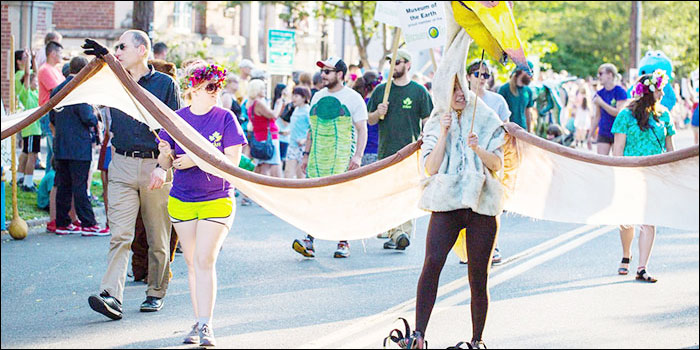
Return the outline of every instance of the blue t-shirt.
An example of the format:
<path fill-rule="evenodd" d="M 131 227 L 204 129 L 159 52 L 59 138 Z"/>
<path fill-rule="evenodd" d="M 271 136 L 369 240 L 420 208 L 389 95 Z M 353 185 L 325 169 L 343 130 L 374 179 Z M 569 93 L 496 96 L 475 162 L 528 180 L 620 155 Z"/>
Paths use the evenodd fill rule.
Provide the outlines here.
<path fill-rule="evenodd" d="M 378 152 L 379 128 L 379 124 L 372 125 L 368 124 L 367 127 L 368 133 L 368 137 L 365 149 L 364 154 L 377 154 Z"/>
<path fill-rule="evenodd" d="M 206 115 L 194 115 L 187 106 L 175 112 L 223 153 L 225 148 L 236 145 L 247 144 L 246 138 L 234 114 L 229 110 L 215 106 Z M 201 202 L 234 196 L 233 187 L 224 179 L 208 174 L 195 166 L 190 168 L 182 170 L 175 169 L 173 183 L 170 196 L 184 202 Z M 164 129 L 159 132 L 160 138 L 170 144 L 175 157 L 185 154 L 184 150 L 176 143 Z"/>
<path fill-rule="evenodd" d="M 282 132 L 287 132 L 291 130 L 291 123 L 286 122 L 280 118 L 276 118 L 275 122 L 280 132 L 278 138 L 281 143 L 289 143 L 291 134 L 282 134 Z M 291 122 L 291 118 L 290 121 Z"/>
<path fill-rule="evenodd" d="M 311 107 L 307 103 L 303 106 L 295 108 L 292 115 L 290 119 L 290 126 L 291 130 L 289 142 L 293 145 L 298 145 L 296 141 L 302 140 L 302 142 L 306 140 L 308 132 L 310 128 L 309 115 Z"/>
<path fill-rule="evenodd" d="M 601 98 L 608 104 L 615 108 L 617 107 L 617 102 L 627 100 L 628 96 L 626 91 L 619 85 L 610 90 L 603 88 L 596 93 Z M 598 125 L 599 129 L 598 134 L 608 138 L 614 138 L 611 129 L 615 120 L 615 117 L 610 115 L 604 108 L 600 107 L 600 120 Z"/>
<path fill-rule="evenodd" d="M 697 105 L 693 112 L 691 121 L 691 125 L 697 127 L 700 125 L 699 114 L 698 110 L 698 106 Z"/>

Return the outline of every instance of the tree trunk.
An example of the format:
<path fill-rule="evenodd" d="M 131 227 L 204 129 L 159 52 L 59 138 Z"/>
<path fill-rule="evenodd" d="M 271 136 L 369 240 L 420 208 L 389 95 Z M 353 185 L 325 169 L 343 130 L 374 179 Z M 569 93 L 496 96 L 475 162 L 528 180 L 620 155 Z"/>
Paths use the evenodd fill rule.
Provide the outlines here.
<path fill-rule="evenodd" d="M 132 17 L 133 21 L 133 28 L 144 31 L 151 37 L 153 28 L 152 29 L 152 25 L 154 18 L 154 1 L 133 1 L 133 13 Z"/>
<path fill-rule="evenodd" d="M 630 26 L 630 53 L 628 65 L 628 75 L 631 68 L 638 68 L 640 58 L 641 46 L 641 32 L 642 6 L 641 1 L 631 1 Z"/>

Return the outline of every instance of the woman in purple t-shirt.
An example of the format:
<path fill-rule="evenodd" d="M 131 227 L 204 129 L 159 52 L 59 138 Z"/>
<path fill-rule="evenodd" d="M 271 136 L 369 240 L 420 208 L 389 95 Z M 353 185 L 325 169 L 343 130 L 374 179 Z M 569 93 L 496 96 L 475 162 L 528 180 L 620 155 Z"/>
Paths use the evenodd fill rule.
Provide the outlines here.
<path fill-rule="evenodd" d="M 616 117 L 625 106 L 628 101 L 627 93 L 624 88 L 616 84 L 616 80 L 618 75 L 617 69 L 613 64 L 605 63 L 599 67 L 598 72 L 599 81 L 603 88 L 598 91 L 591 101 L 593 105 L 595 113 L 591 125 L 591 130 L 588 140 L 589 148 L 593 140 L 593 136 L 597 127 L 597 138 L 596 143 L 597 153 L 603 155 L 609 155 L 614 141 L 614 137 L 611 131 L 612 126 Z"/>
<path fill-rule="evenodd" d="M 189 334 L 184 338 L 185 343 L 203 346 L 215 346 L 212 328 L 212 319 L 216 289 L 216 275 L 215 266 L 220 249 L 227 234 L 230 230 L 235 215 L 234 188 L 225 180 L 202 171 L 166 131 L 162 130 L 159 135 L 162 140 L 159 144 L 159 164 L 163 169 L 175 168 L 173 183 L 168 202 L 168 212 L 177 231 L 188 268 L 189 287 L 195 316 L 195 324 Z M 226 73 L 225 69 L 213 65 L 207 66 L 200 64 L 188 67 L 188 92 L 191 97 L 191 105 L 175 112 L 181 117 L 225 155 L 234 164 L 239 164 L 242 146 L 247 143 L 242 129 L 235 117 L 229 110 L 217 107 L 217 96 L 223 86 Z"/>

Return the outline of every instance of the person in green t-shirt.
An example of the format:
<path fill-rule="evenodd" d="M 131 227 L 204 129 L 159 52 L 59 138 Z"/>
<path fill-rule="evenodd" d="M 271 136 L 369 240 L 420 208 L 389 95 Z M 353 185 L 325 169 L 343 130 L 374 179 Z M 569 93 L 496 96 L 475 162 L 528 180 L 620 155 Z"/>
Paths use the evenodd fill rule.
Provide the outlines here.
<path fill-rule="evenodd" d="M 504 97 L 511 112 L 510 120 L 529 132 L 531 131 L 532 121 L 536 115 L 534 108 L 534 100 L 535 98 L 533 90 L 528 86 L 531 81 L 531 76 L 521 68 L 517 68 L 511 76 L 510 81 L 499 88 L 498 93 Z M 532 66 L 529 61 L 528 63 L 532 71 Z"/>
<path fill-rule="evenodd" d="M 669 78 L 664 71 L 659 69 L 652 74 L 641 75 L 632 91 L 633 100 L 617 114 L 610 131 L 614 136 L 614 142 L 612 146 L 613 156 L 650 156 L 674 151 L 673 137 L 676 132 L 672 123 L 667 109 L 659 104 L 664 95 L 664 86 L 668 83 Z M 655 239 L 656 227 L 652 225 L 640 225 L 639 234 L 639 261 L 636 276 L 636 280 L 653 283 L 658 281 L 646 271 Z M 620 234 L 623 256 L 617 273 L 626 276 L 629 272 L 629 267 L 631 256 L 631 246 L 634 238 L 635 226 L 624 223 L 620 227 Z"/>
<path fill-rule="evenodd" d="M 431 114 L 433 107 L 432 100 L 425 87 L 411 80 L 409 74 L 411 66 L 411 56 L 406 50 L 398 50 L 396 59 L 392 85 L 390 90 L 388 102 L 383 104 L 386 83 L 379 85 L 372 94 L 368 103 L 368 123 L 372 125 L 379 124 L 378 160 L 391 156 L 407 145 L 417 140 L 420 136 L 423 123 Z M 404 250 L 410 243 L 410 239 L 414 230 L 414 222 L 411 220 L 389 231 L 387 236 L 391 239 L 383 245 L 385 249 L 391 249 Z M 391 55 L 385 58 L 391 60 Z"/>
<path fill-rule="evenodd" d="M 39 119 L 22 130 L 21 133 L 23 148 L 19 159 L 18 170 L 18 179 L 22 178 L 21 190 L 28 192 L 35 192 L 36 188 L 33 181 L 33 173 L 40 148 L 41 134 L 42 134 Z M 34 62 L 34 56 L 30 59 L 25 49 L 22 60 L 24 64 L 23 70 L 17 71 L 15 75 L 15 91 L 23 110 L 28 110 L 38 107 L 38 81 L 36 73 L 30 70 L 30 62 Z M 24 73 L 29 71 L 29 75 Z"/>

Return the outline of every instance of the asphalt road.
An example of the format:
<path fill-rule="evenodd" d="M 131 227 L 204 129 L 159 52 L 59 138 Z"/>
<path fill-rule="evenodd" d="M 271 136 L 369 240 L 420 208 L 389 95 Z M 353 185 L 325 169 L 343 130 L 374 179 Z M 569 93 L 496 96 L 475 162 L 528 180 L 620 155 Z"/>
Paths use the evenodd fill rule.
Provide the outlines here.
<path fill-rule="evenodd" d="M 500 242 L 505 262 L 493 268 L 490 280 L 491 306 L 484 337 L 489 347 L 540 348 L 698 347 L 698 233 L 660 228 L 649 269 L 661 281 L 652 285 L 633 281 L 633 275 L 625 277 L 616 275 L 620 252 L 618 233 L 613 227 L 597 227 L 541 221 L 505 214 Z M 235 226 L 226 240 L 218 262 L 219 293 L 215 310 L 214 330 L 221 348 L 377 348 L 392 328 L 399 326 L 395 317 L 405 316 L 413 324 L 416 286 L 423 260 L 427 217 L 418 220 L 417 236 L 405 252 L 382 250 L 382 240 L 351 241 L 351 256 L 347 259 L 333 259 L 335 242 L 317 241 L 317 259 L 305 259 L 290 249 L 292 241 L 303 234 L 258 206 L 238 208 Z M 58 236 L 40 232 L 31 234 L 23 242 L 2 237 L 2 348 L 121 348 L 184 347 L 180 342 L 193 318 L 187 286 L 185 261 L 178 255 L 173 265 L 174 274 L 163 309 L 156 313 L 139 313 L 139 306 L 145 297 L 145 284 L 127 281 L 122 321 L 111 321 L 88 308 L 87 297 L 97 292 L 106 264 L 109 237 Z M 441 275 L 439 299 L 426 334 L 432 347 L 447 347 L 470 337 L 469 297 L 465 265 L 459 264 L 456 256 L 451 254 Z"/>
<path fill-rule="evenodd" d="M 538 221 L 505 213 L 499 242 L 505 261 L 492 269 L 490 280 L 491 303 L 483 340 L 492 348 L 699 348 L 699 233 L 660 228 L 648 269 L 660 282 L 653 284 L 634 282 L 634 275 L 618 276 L 616 270 L 622 253 L 616 228 Z M 382 250 L 382 240 L 351 241 L 351 256 L 347 259 L 333 259 L 335 242 L 316 241 L 317 259 L 305 259 L 290 249 L 292 241 L 304 234 L 258 206 L 238 207 L 234 227 L 226 240 L 217 265 L 219 287 L 214 319 L 214 332 L 221 348 L 379 348 L 391 329 L 401 326 L 396 320 L 400 315 L 414 324 L 415 292 L 424 256 L 427 216 L 418 220 L 415 238 L 405 252 Z M 1 246 L 1 348 L 144 348 L 167 347 L 194 348 L 179 343 L 193 322 L 184 260 L 178 255 L 173 264 L 174 275 L 162 311 L 155 313 L 139 313 L 139 306 L 145 297 L 145 284 L 127 281 L 123 320 L 113 322 L 89 309 L 87 297 L 98 292 L 99 283 L 106 268 L 109 237 L 58 236 L 42 232 L 43 228 L 34 230 L 24 241 L 15 241 L 3 234 Z M 456 256 L 451 254 L 441 275 L 439 295 L 426 335 L 431 348 L 444 348 L 471 337 L 468 284 L 465 265 L 460 265 Z M 688 131 L 679 134 L 677 147 L 688 146 L 693 140 Z M 634 239 L 632 269 L 636 266 L 638 255 Z"/>

